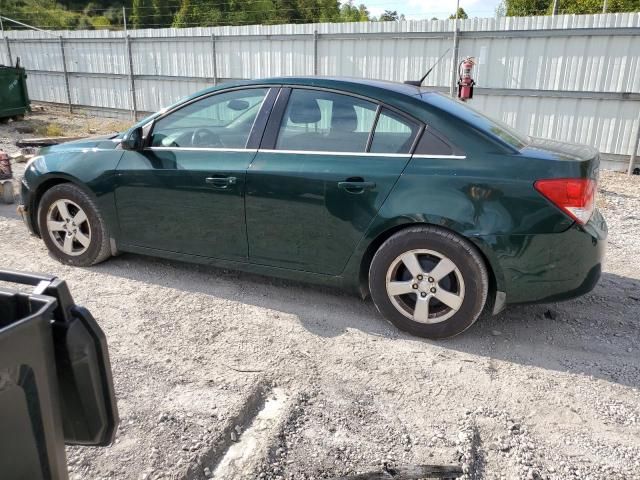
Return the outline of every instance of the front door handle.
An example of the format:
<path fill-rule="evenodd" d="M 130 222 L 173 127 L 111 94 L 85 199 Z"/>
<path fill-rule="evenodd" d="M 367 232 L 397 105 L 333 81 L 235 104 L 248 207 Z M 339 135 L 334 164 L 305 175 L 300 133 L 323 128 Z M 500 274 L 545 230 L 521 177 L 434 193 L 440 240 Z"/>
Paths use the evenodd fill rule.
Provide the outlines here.
<path fill-rule="evenodd" d="M 362 193 L 366 190 L 371 190 L 376 187 L 376 183 L 362 180 L 350 180 L 338 182 L 338 187 L 350 193 L 356 193 L 354 194 Z"/>
<path fill-rule="evenodd" d="M 237 178 L 232 176 L 224 177 L 219 177 L 216 176 L 212 177 L 207 177 L 205 180 L 206 183 L 211 185 L 217 188 L 226 188 L 237 183 Z"/>

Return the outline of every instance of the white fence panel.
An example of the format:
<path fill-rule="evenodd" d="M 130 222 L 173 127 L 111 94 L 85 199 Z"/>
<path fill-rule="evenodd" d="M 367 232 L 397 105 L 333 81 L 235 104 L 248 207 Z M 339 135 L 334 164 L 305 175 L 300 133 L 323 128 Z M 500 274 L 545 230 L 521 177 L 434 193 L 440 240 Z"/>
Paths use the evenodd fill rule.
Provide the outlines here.
<path fill-rule="evenodd" d="M 143 78 L 136 80 L 136 100 L 139 111 L 148 112 L 152 112 L 159 109 L 158 105 L 163 106 L 168 106 L 185 97 L 197 91 L 210 86 L 210 83 L 204 80 L 179 81 L 167 79 L 153 79 Z"/>
<path fill-rule="evenodd" d="M 124 39 L 105 41 L 100 40 L 88 41 L 65 41 L 65 52 L 67 63 L 67 70 L 71 72 L 94 73 L 121 74 L 126 74 L 128 70 L 126 47 Z M 59 51 L 59 46 L 55 46 Z"/>
<path fill-rule="evenodd" d="M 130 99 L 130 95 L 127 88 L 128 84 L 126 78 L 113 76 L 108 77 L 86 76 L 74 73 L 69 75 L 70 91 L 72 104 L 79 105 L 86 105 L 105 108 L 114 108 L 131 109 Z M 66 103 L 66 95 L 65 100 L 61 103 Z"/>
<path fill-rule="evenodd" d="M 67 103 L 67 99 L 65 87 L 65 83 L 63 74 L 55 73 L 50 73 L 35 71 L 29 71 L 27 77 L 27 87 L 29 96 L 32 100 L 59 103 Z"/>

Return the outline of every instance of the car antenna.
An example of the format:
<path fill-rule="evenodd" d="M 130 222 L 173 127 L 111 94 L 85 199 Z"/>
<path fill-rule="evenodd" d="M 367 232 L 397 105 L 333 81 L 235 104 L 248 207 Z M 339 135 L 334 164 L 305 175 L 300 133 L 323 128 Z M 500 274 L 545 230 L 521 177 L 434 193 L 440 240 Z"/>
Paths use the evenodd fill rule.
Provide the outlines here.
<path fill-rule="evenodd" d="M 419 81 L 410 80 L 404 81 L 405 84 L 412 85 L 419 87 L 421 86 L 424 81 L 427 77 L 438 64 L 451 49 L 451 47 L 449 47 L 439 58 L 431 67 Z"/>

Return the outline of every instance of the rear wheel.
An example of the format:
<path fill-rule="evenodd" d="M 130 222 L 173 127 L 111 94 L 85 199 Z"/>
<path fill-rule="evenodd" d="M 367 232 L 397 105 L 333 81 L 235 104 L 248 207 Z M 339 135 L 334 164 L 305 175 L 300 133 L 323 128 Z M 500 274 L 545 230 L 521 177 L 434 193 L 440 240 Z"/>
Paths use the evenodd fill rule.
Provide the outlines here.
<path fill-rule="evenodd" d="M 426 226 L 406 229 L 394 235 L 382 244 L 372 260 L 369 275 L 369 286 L 374 303 L 383 316 L 399 328 L 418 336 L 435 339 L 450 337 L 461 333 L 474 323 L 483 309 L 488 294 L 488 274 L 482 258 L 471 244 L 452 233 L 435 227 Z"/>
<path fill-rule="evenodd" d="M 57 185 L 46 191 L 40 202 L 38 213 L 38 223 L 41 237 L 52 255 L 62 263 L 78 266 L 89 266 L 106 260 L 110 255 L 109 236 L 106 224 L 93 200 L 84 191 L 72 184 L 66 183 Z"/>

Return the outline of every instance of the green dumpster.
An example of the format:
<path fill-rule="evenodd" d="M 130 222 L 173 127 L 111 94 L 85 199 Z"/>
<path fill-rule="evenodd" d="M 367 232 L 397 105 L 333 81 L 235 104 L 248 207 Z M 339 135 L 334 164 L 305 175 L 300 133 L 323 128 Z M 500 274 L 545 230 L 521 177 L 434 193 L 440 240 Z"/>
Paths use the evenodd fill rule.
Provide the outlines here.
<path fill-rule="evenodd" d="M 15 118 L 19 118 L 30 110 L 30 102 L 27 89 L 25 69 L 18 65 L 16 67 L 4 66 L 0 65 L 0 120 L 11 117 Z"/>

